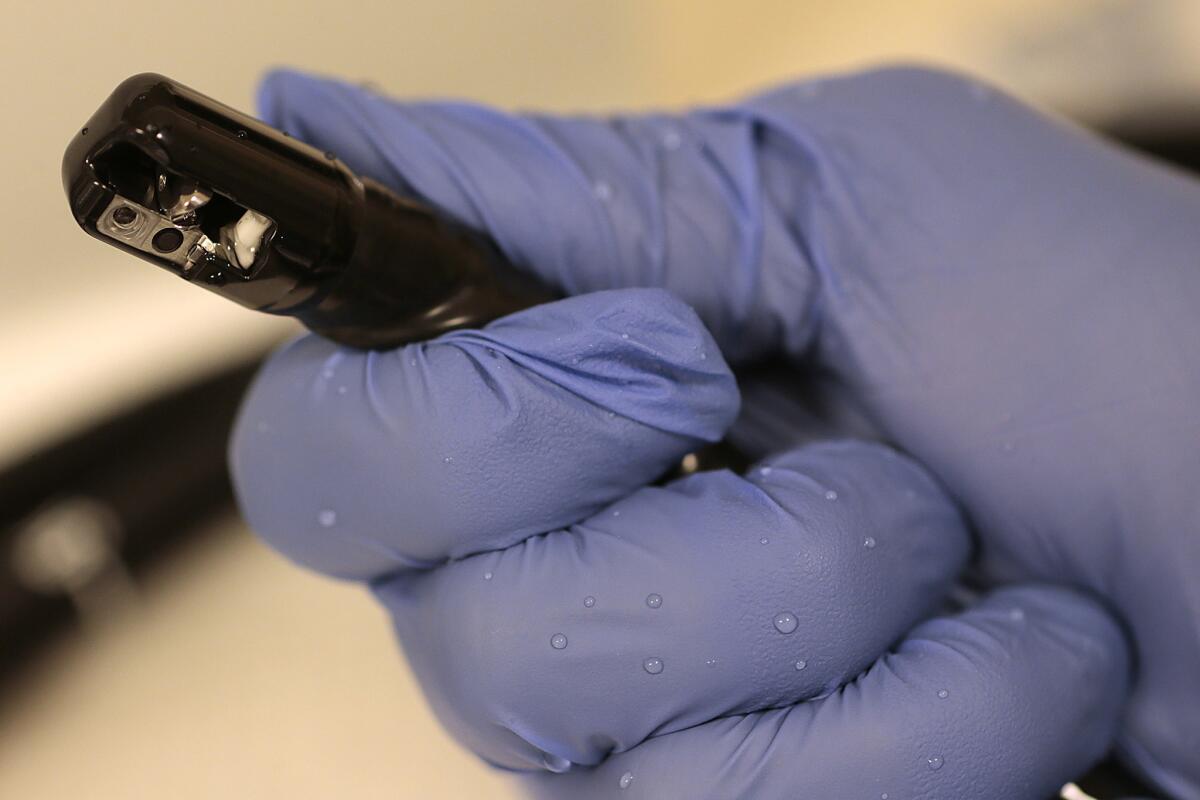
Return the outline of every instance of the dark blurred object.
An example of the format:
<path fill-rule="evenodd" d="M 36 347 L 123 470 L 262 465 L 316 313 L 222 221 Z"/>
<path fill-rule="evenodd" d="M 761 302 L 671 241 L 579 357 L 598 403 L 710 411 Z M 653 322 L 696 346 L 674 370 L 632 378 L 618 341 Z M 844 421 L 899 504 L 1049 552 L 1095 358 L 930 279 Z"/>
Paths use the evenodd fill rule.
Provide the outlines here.
<path fill-rule="evenodd" d="M 1164 115 L 1157 119 L 1116 121 L 1103 127 L 1104 132 L 1111 137 L 1131 147 L 1194 172 L 1200 173 L 1200 115 L 1183 113 L 1176 115 Z"/>
<path fill-rule="evenodd" d="M 7 678 L 30 657 L 32 649 L 79 614 L 86 618 L 105 614 L 109 605 L 132 588 L 131 579 L 150 566 L 152 560 L 218 512 L 228 511 L 232 495 L 224 458 L 231 424 L 242 395 L 258 364 L 240 365 L 163 396 L 75 436 L 63 440 L 0 473 L 0 642 L 0 678 Z"/>
<path fill-rule="evenodd" d="M 1078 787 L 1085 793 L 1094 797 L 1098 800 L 1155 800 L 1160 797 L 1142 783 L 1130 776 L 1114 757 L 1109 759 L 1091 770 L 1084 778 L 1078 781 Z"/>

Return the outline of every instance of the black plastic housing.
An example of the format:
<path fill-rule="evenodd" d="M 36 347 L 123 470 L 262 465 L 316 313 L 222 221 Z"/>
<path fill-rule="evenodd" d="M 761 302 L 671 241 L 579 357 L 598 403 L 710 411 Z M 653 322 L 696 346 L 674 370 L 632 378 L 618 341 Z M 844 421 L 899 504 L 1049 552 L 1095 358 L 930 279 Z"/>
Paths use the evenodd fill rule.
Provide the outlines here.
<path fill-rule="evenodd" d="M 511 266 L 490 240 L 417 199 L 401 197 L 371 179 L 360 178 L 334 157 L 161 75 L 145 73 L 123 81 L 70 142 L 63 160 L 63 182 L 74 217 L 86 232 L 255 310 L 296 317 L 309 328 L 340 343 L 367 349 L 386 349 L 458 328 L 479 326 L 493 319 L 552 298 L 548 290 Z M 117 197 L 142 204 L 138 193 L 158 179 L 159 171 L 206 186 L 228 208 L 252 209 L 274 222 L 250 268 L 239 269 L 210 254 L 186 270 L 170 259 L 115 239 L 98 229 L 98 221 Z"/>

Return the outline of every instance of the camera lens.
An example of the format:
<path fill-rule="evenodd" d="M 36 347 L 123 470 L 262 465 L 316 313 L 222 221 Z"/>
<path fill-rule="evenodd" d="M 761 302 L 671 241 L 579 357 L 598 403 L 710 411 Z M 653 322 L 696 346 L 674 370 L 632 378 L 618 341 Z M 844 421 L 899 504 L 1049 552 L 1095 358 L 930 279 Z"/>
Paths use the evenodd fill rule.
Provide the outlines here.
<path fill-rule="evenodd" d="M 128 206 L 120 206 L 112 212 L 112 219 L 115 224 L 122 227 L 126 227 L 130 225 L 137 219 L 138 215 L 136 210 Z"/>
<path fill-rule="evenodd" d="M 164 228 L 156 233 L 153 237 L 151 242 L 154 249 L 161 253 L 169 253 L 174 251 L 179 248 L 183 241 L 183 234 L 178 230 L 174 228 Z"/>

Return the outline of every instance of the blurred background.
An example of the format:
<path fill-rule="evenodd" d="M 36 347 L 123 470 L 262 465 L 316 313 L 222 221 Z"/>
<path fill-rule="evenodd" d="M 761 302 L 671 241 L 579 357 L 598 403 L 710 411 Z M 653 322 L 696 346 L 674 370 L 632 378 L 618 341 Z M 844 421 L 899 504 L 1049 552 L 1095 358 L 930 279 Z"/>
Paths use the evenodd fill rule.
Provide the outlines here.
<path fill-rule="evenodd" d="M 387 621 L 362 590 L 301 573 L 264 549 L 240 523 L 230 504 L 222 454 L 225 433 L 242 388 L 263 353 L 296 330 L 290 323 L 250 313 L 84 235 L 70 217 L 58 174 L 64 145 L 117 83 L 134 72 L 158 71 L 248 112 L 257 79 L 271 65 L 288 65 L 367 82 L 398 96 L 467 98 L 511 108 L 588 112 L 717 102 L 792 77 L 886 60 L 917 59 L 967 69 L 1041 104 L 1173 159 L 1191 159 L 1200 143 L 1200 4 L 1189 0 L 845 0 L 742 0 L 736 4 L 689 0 L 440 0 L 436 2 L 207 2 L 148 4 L 49 2 L 5 5 L 0 33 L 0 76 L 7 109 L 0 139 L 0 335 L 0 797 L 77 798 L 341 797 L 442 798 L 519 796 L 512 782 L 477 763 L 439 730 L 393 644 Z"/>

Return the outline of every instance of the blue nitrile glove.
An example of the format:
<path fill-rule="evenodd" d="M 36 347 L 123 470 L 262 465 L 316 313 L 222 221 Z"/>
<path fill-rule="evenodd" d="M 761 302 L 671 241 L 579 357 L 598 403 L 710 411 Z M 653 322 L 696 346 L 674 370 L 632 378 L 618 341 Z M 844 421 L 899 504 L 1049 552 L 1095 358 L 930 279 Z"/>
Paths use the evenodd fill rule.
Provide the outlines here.
<path fill-rule="evenodd" d="M 282 72 L 269 77 L 259 98 L 268 121 L 337 154 L 355 170 L 426 198 L 492 235 L 508 255 L 575 297 L 395 352 L 362 354 L 309 336 L 276 355 L 251 390 L 232 447 L 237 489 L 250 524 L 287 556 L 333 575 L 372 582 L 438 715 L 455 736 L 493 764 L 545 774 L 531 783 L 546 796 L 657 798 L 1043 798 L 1103 755 L 1115 734 L 1125 761 L 1176 798 L 1200 797 L 1200 185 L 961 77 L 917 69 L 892 69 L 786 87 L 730 108 L 607 120 L 512 116 L 460 103 L 395 104 L 359 88 Z M 744 477 L 713 471 L 652 489 L 646 485 L 684 454 L 721 437 L 738 412 L 739 394 L 728 367 L 775 355 L 792 361 L 796 377 L 748 385 L 734 440 L 765 459 Z M 858 417 L 909 455 L 853 440 L 796 445 L 811 419 L 792 401 L 797 383 L 843 417 Z M 933 619 L 973 548 L 958 507 L 974 534 L 978 581 L 997 590 L 960 614 Z"/>

